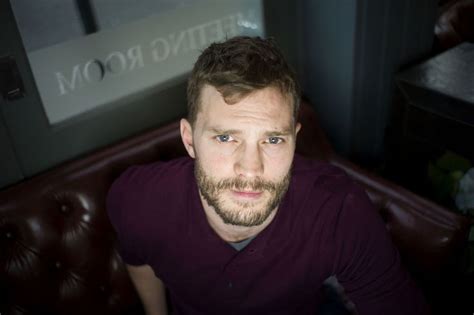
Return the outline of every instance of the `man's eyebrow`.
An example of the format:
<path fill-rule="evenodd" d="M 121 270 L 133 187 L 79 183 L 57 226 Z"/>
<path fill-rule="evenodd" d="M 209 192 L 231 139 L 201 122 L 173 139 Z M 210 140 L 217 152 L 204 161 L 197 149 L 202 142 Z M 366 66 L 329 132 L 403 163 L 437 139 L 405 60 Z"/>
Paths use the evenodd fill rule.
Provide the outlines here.
<path fill-rule="evenodd" d="M 217 134 L 241 134 L 242 132 L 242 131 L 234 129 L 227 129 L 216 127 L 210 127 L 209 129 L 208 127 L 206 131 Z"/>
<path fill-rule="evenodd" d="M 237 135 L 243 133 L 243 131 L 235 129 L 228 129 L 217 127 L 210 127 L 205 130 L 208 132 L 219 134 Z M 281 130 L 279 130 L 267 131 L 263 134 L 268 137 L 275 136 L 286 136 L 291 135 L 293 131 L 291 127 L 288 127 Z"/>
<path fill-rule="evenodd" d="M 285 128 L 282 130 L 269 131 L 265 132 L 265 136 L 287 136 L 293 133 L 292 128 L 288 128 L 290 127 L 286 128 Z"/>

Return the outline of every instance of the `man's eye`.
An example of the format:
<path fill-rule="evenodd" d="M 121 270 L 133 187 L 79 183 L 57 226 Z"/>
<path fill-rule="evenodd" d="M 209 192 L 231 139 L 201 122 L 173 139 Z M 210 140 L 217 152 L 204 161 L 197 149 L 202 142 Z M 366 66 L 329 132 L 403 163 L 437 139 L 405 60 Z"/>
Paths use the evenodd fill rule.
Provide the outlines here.
<path fill-rule="evenodd" d="M 219 135 L 215 137 L 218 142 L 230 142 L 232 139 L 233 138 L 229 135 Z"/>
<path fill-rule="evenodd" d="M 283 139 L 279 137 L 269 137 L 268 139 L 268 143 L 273 144 L 279 144 L 283 142 Z"/>

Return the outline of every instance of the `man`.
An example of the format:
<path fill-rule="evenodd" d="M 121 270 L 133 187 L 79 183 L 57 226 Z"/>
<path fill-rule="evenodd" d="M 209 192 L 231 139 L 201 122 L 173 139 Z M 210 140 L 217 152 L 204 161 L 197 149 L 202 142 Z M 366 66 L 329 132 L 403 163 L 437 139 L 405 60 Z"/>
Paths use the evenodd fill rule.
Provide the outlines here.
<path fill-rule="evenodd" d="M 167 313 L 165 286 L 169 294 L 174 314 L 316 314 L 322 301 L 322 286 L 327 279 L 338 279 L 359 314 L 422 314 L 425 310 L 423 298 L 400 265 L 399 257 L 386 232 L 384 225 L 362 189 L 358 187 L 341 171 L 323 163 L 294 156 L 296 137 L 301 126 L 296 120 L 300 97 L 295 77 L 272 40 L 237 36 L 222 43 L 214 43 L 202 53 L 195 65 L 188 83 L 188 119 L 181 120 L 181 138 L 190 157 L 129 168 L 114 184 L 109 193 L 108 208 L 110 218 L 117 232 L 121 253 L 148 315 Z"/>

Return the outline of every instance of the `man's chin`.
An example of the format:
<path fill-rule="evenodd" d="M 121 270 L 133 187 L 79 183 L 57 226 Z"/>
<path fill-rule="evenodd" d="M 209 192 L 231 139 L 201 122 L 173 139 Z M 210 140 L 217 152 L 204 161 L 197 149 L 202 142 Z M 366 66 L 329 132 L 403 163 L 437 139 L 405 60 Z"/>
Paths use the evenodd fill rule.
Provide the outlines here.
<path fill-rule="evenodd" d="M 272 213 L 275 210 L 269 210 L 261 205 L 259 205 L 260 209 L 255 209 L 251 203 L 242 204 L 238 203 L 234 204 L 231 211 L 229 208 L 219 209 L 214 209 L 218 215 L 223 221 L 224 223 L 229 225 L 247 227 L 258 226 L 264 223 Z"/>

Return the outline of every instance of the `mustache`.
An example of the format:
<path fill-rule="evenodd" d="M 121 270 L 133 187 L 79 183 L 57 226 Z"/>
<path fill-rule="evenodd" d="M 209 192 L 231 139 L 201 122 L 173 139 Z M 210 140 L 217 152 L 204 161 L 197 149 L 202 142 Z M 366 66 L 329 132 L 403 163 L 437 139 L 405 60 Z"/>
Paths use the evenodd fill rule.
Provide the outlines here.
<path fill-rule="evenodd" d="M 217 181 L 207 176 L 201 168 L 200 166 L 195 169 L 196 176 L 200 183 L 202 190 L 206 190 L 210 193 L 215 193 L 224 190 L 232 189 L 235 190 L 243 190 L 264 191 L 274 192 L 278 190 L 278 184 L 258 178 L 251 180 L 247 180 L 239 178 L 225 178 Z"/>
<path fill-rule="evenodd" d="M 230 189 L 237 190 L 245 190 L 262 191 L 266 190 L 272 192 L 277 191 L 277 186 L 275 183 L 263 180 L 259 178 L 252 180 L 245 180 L 237 178 L 230 178 L 226 179 L 223 179 L 217 182 L 214 186 L 216 190 L 226 190 Z"/>
<path fill-rule="evenodd" d="M 206 175 L 198 161 L 194 170 L 195 176 L 199 184 L 200 191 L 204 191 L 209 195 L 217 194 L 225 190 L 242 190 L 263 191 L 267 191 L 272 194 L 276 194 L 287 189 L 290 179 L 290 172 L 287 173 L 281 181 L 271 181 L 265 180 L 260 177 L 257 177 L 253 179 L 248 179 L 237 177 L 233 177 L 223 178 L 218 180 L 212 177 Z"/>

